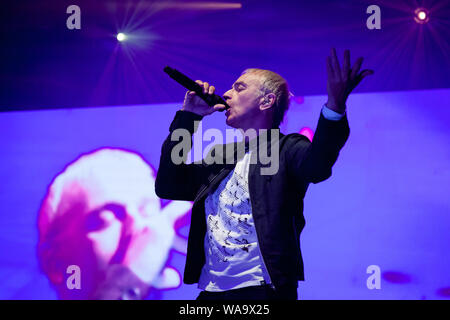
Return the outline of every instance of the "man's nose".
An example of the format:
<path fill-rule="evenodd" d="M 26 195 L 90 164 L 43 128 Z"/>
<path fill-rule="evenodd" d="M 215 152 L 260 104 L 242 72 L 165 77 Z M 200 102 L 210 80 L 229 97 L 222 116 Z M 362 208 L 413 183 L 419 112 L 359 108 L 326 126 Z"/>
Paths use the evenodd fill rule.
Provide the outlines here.
<path fill-rule="evenodd" d="M 223 96 L 224 99 L 227 100 L 231 99 L 230 91 L 232 90 L 228 90 Z"/>

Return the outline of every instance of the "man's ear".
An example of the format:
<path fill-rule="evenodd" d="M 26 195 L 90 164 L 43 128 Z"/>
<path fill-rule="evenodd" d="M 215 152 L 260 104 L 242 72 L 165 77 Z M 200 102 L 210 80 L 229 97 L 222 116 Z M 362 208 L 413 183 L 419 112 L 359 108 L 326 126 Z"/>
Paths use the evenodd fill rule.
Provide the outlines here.
<path fill-rule="evenodd" d="M 272 106 L 275 102 L 276 98 L 275 94 L 271 93 L 264 95 L 261 99 L 260 106 L 260 110 L 265 110 L 271 108 Z"/>

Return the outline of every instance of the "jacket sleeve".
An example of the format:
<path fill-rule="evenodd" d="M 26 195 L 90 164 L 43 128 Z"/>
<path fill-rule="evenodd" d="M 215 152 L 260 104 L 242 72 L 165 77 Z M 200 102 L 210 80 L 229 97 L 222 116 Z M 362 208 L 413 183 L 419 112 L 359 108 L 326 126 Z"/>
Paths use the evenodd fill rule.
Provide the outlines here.
<path fill-rule="evenodd" d="M 172 149 L 181 142 L 176 140 L 172 142 L 172 135 L 175 130 L 180 129 L 185 132 L 189 132 L 190 139 L 190 146 L 192 146 L 192 135 L 196 130 L 194 121 L 200 121 L 203 117 L 192 112 L 179 110 L 176 114 L 170 126 L 169 135 L 165 140 L 162 146 L 160 161 L 155 184 L 155 192 L 158 197 L 167 199 L 193 201 L 203 181 L 203 164 L 192 163 L 186 165 L 187 153 L 183 155 L 183 161 L 179 164 L 175 164 L 172 160 Z"/>
<path fill-rule="evenodd" d="M 301 135 L 295 134 L 292 143 L 287 151 L 288 171 L 294 178 L 298 185 L 303 185 L 303 183 L 317 183 L 328 179 L 332 173 L 332 167 L 336 161 L 341 150 L 348 138 L 350 131 L 346 115 L 341 120 L 335 121 L 326 119 L 321 113 L 312 143 Z"/>

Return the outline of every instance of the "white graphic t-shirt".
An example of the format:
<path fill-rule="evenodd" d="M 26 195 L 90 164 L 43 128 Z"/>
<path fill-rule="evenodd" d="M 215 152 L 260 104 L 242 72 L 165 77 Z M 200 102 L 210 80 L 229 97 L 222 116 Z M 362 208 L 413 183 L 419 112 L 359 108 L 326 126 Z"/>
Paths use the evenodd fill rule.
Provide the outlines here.
<path fill-rule="evenodd" d="M 253 220 L 248 184 L 248 176 L 251 150 L 240 160 L 226 178 L 224 178 L 216 190 L 208 195 L 205 201 L 205 208 L 207 229 L 204 242 L 205 255 L 206 261 L 200 276 L 198 288 L 208 291 L 222 291 L 257 285 L 261 285 L 263 281 L 271 283 L 261 255 Z"/>

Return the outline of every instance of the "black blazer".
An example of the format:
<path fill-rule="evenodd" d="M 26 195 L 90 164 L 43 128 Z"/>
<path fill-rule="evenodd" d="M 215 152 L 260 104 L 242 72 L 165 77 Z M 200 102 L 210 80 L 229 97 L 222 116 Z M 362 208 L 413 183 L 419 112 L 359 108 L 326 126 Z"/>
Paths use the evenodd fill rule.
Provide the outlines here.
<path fill-rule="evenodd" d="M 331 176 L 333 166 L 341 149 L 349 136 L 348 120 L 345 116 L 339 121 L 326 120 L 321 113 L 312 144 L 305 136 L 296 133 L 285 135 L 278 131 L 278 137 L 271 137 L 265 145 L 270 153 L 270 146 L 275 143 L 279 153 L 279 170 L 273 175 L 262 175 L 260 170 L 263 165 L 258 160 L 250 163 L 248 182 L 253 217 L 261 253 L 274 287 L 297 284 L 299 280 L 304 280 L 303 263 L 300 249 L 299 236 L 305 224 L 303 213 L 303 199 L 309 183 L 317 183 Z M 176 129 L 182 128 L 188 130 L 191 135 L 195 132 L 194 121 L 199 121 L 203 117 L 191 112 L 179 110 L 170 126 L 170 134 L 163 143 L 159 167 L 155 187 L 156 194 L 161 198 L 176 200 L 194 201 L 192 212 L 184 277 L 184 283 L 190 284 L 198 282 L 205 261 L 204 246 L 204 239 L 206 231 L 206 222 L 204 201 L 209 192 L 213 191 L 235 166 L 226 161 L 222 164 L 210 164 L 204 159 L 202 163 L 181 164 L 175 165 L 171 160 L 172 148 L 180 142 L 171 140 L 171 133 Z M 212 148 L 208 156 L 217 156 L 216 152 L 221 152 L 224 158 L 232 156 L 236 161 L 239 157 L 236 151 L 239 144 L 233 143 L 233 155 L 226 154 L 226 145 L 217 145 Z M 256 157 L 258 153 L 252 153 L 252 157 Z"/>

